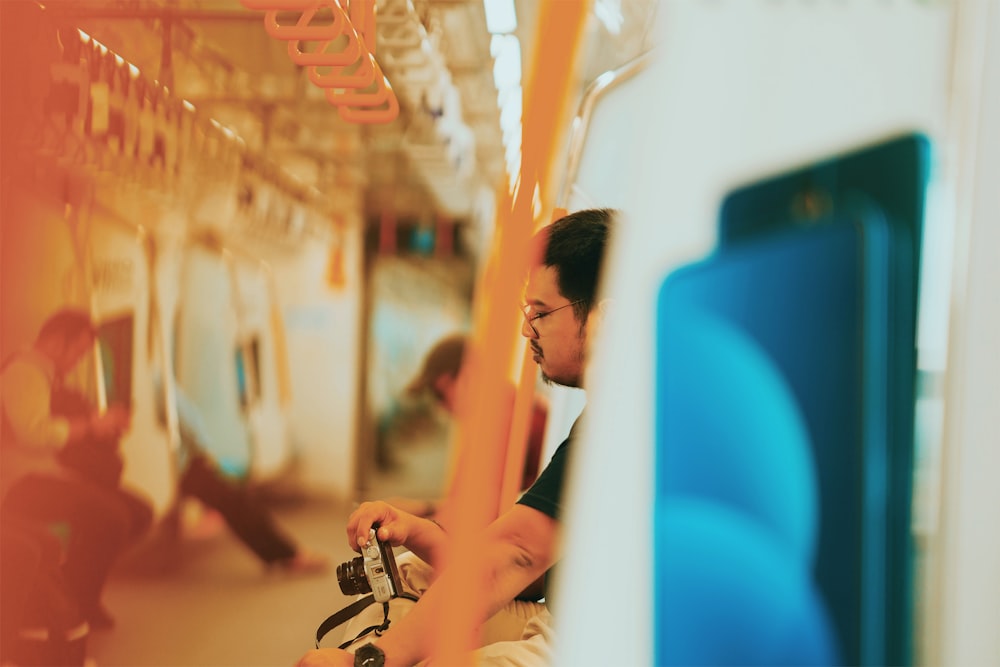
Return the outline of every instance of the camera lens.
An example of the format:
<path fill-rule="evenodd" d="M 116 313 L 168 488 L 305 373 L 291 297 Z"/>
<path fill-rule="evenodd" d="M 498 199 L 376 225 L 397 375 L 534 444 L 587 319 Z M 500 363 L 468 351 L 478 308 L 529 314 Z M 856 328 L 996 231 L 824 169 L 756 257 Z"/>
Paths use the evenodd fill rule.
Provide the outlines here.
<path fill-rule="evenodd" d="M 352 595 L 369 593 L 372 589 L 367 579 L 364 567 L 364 559 L 361 557 L 357 557 L 349 561 L 338 565 L 336 572 L 340 588 L 345 595 Z"/>

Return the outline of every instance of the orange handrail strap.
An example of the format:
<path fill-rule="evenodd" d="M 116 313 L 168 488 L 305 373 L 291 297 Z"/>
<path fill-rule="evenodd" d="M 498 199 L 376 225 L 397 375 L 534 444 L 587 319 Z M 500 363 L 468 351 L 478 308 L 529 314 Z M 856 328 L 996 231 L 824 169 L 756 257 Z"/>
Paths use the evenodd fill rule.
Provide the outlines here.
<path fill-rule="evenodd" d="M 338 112 L 340 117 L 349 122 L 353 122 L 361 124 L 369 124 L 390 122 L 398 116 L 400 110 L 397 98 L 394 94 L 389 94 L 385 109 L 377 108 L 360 108 L 348 106 L 338 106 Z"/>
<path fill-rule="evenodd" d="M 239 0 L 246 9 L 257 10 L 304 10 L 317 5 L 321 0 Z"/>
<path fill-rule="evenodd" d="M 335 105 L 334 99 L 340 95 L 333 89 L 342 88 L 366 88 L 382 78 L 382 73 L 372 55 L 362 48 L 358 62 L 358 66 L 353 73 L 345 74 L 347 67 L 333 67 L 329 73 L 321 74 L 315 66 L 307 68 L 308 78 L 316 85 L 325 89 L 325 93 L 328 100 Z"/>
<path fill-rule="evenodd" d="M 345 38 L 343 48 L 339 51 L 330 51 L 330 46 L 340 41 L 339 39 L 324 40 L 319 42 L 315 50 L 311 51 L 303 51 L 301 47 L 302 40 L 290 40 L 288 46 L 288 53 L 291 60 L 296 64 L 303 66 L 345 66 L 356 62 L 363 51 L 363 47 L 351 30 L 342 34 Z"/>
<path fill-rule="evenodd" d="M 343 31 L 346 18 L 337 0 L 318 0 L 311 6 L 303 9 L 296 23 L 292 25 L 284 25 L 278 22 L 278 9 L 272 8 L 265 12 L 264 19 L 264 26 L 269 35 L 277 39 L 286 40 L 324 40 L 337 38 Z M 317 24 L 311 23 L 320 7 L 329 7 L 332 11 L 333 23 Z"/>
<path fill-rule="evenodd" d="M 351 0 L 349 10 L 351 22 L 360 37 L 361 37 L 365 47 L 374 55 L 376 50 L 376 34 L 375 30 L 376 22 L 376 18 L 375 14 L 376 10 L 375 0 Z"/>

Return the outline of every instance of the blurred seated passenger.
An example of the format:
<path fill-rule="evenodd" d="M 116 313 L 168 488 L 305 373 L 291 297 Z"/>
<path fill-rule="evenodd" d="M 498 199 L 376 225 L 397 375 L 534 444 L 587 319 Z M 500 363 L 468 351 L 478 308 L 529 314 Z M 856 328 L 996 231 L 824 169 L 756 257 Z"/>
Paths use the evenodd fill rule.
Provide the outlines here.
<path fill-rule="evenodd" d="M 453 334 L 439 340 L 426 355 L 420 372 L 408 385 L 406 391 L 412 395 L 429 393 L 440 406 L 452 416 L 456 413 L 458 397 L 463 389 L 464 379 L 461 373 L 467 341 L 464 334 Z M 546 422 L 548 411 L 544 400 L 536 396 L 533 403 L 524 463 L 519 489 L 523 491 L 530 487 L 538 475 L 544 440 Z M 420 517 L 436 516 L 440 522 L 439 512 L 443 500 L 427 500 L 399 497 L 385 499 L 389 504 Z M 506 407 L 509 421 L 513 409 L 516 389 L 512 383 L 508 386 L 509 403 Z"/>
<path fill-rule="evenodd" d="M 62 546 L 55 535 L 31 524 L 7 517 L 0 526 L 0 595 L 0 665 L 54 664 L 72 666 L 83 665 L 86 658 L 86 646 L 90 630 L 61 575 L 60 563 Z"/>
<path fill-rule="evenodd" d="M 298 545 L 277 523 L 266 507 L 252 497 L 244 486 L 226 476 L 210 456 L 208 431 L 198 407 L 175 382 L 175 398 L 181 442 L 179 491 L 182 495 L 194 498 L 221 515 L 234 534 L 269 568 L 296 574 L 318 574 L 328 571 L 329 559 L 324 555 L 312 552 Z M 154 380 L 157 391 L 157 405 L 160 410 L 160 420 L 165 422 L 162 380 L 158 376 Z"/>
<path fill-rule="evenodd" d="M 104 413 L 93 409 L 84 401 L 76 400 L 67 415 L 58 414 L 64 397 L 81 395 L 65 386 L 66 377 L 96 344 L 96 329 L 87 311 L 67 307 L 48 318 L 40 329 L 33 345 L 14 354 L 3 363 L 0 379 L 0 405 L 2 409 L 2 446 L 0 450 L 0 513 L 5 521 L 19 521 L 48 531 L 55 525 L 68 531 L 60 573 L 92 630 L 110 628 L 114 620 L 100 602 L 102 590 L 113 564 L 126 547 L 146 533 L 152 521 L 152 509 L 145 500 L 119 486 L 121 466 L 117 449 L 120 437 L 129 425 L 130 415 L 124 406 L 112 406 Z"/>

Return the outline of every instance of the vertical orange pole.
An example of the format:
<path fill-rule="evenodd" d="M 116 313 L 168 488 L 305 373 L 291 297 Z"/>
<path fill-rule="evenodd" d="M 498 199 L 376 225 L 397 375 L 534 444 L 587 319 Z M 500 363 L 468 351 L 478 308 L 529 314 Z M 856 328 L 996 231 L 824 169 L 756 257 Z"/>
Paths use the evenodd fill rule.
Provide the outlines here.
<path fill-rule="evenodd" d="M 534 413 L 534 404 L 535 384 L 538 372 L 529 346 L 524 346 L 523 357 L 520 361 L 520 372 L 516 397 L 514 404 L 508 441 L 507 457 L 501 490 L 500 507 L 504 508 L 512 505 L 520 494 L 530 429 Z M 554 221 L 566 215 L 568 210 L 561 208 L 552 210 L 551 220 Z"/>
<path fill-rule="evenodd" d="M 537 375 L 537 368 L 533 360 L 530 347 L 524 346 L 522 358 L 519 362 L 521 370 L 518 381 L 518 387 L 512 411 L 506 458 L 500 496 L 500 508 L 506 508 L 514 504 L 520 492 L 527 450 L 528 439 L 534 399 L 535 382 Z"/>
<path fill-rule="evenodd" d="M 522 163 L 520 181 L 511 207 L 508 198 L 500 197 L 496 238 L 476 304 L 474 336 L 466 359 L 470 390 L 460 411 L 457 434 L 461 455 L 453 489 L 455 502 L 454 547 L 451 562 L 455 576 L 440 580 L 448 589 L 442 591 L 449 601 L 437 628 L 431 664 L 450 665 L 466 664 L 477 639 L 476 621 L 485 611 L 485 576 L 481 541 L 477 540 L 478 533 L 497 515 L 509 433 L 509 374 L 519 339 L 519 314 L 517 306 L 528 266 L 527 249 L 535 224 L 532 202 L 536 187 L 545 195 L 541 181 L 548 175 L 570 94 L 579 45 L 590 3 L 553 1 L 540 3 L 534 45 L 534 60 L 526 81 L 522 119 Z"/>

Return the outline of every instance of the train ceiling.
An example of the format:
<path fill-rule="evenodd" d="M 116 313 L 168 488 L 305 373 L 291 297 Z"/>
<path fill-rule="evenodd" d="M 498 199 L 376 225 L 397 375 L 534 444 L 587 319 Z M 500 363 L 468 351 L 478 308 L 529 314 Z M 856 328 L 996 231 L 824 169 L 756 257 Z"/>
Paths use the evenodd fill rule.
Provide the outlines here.
<path fill-rule="evenodd" d="M 289 58 L 288 44 L 269 35 L 264 26 L 264 11 L 248 9 L 245 5 L 268 4 L 262 0 L 41 0 L 63 22 L 78 27 L 212 118 L 235 131 L 249 148 L 303 182 L 324 192 L 346 186 L 362 185 L 367 218 L 374 221 L 387 211 L 400 218 L 469 217 L 474 207 L 477 190 L 505 184 L 511 156 L 503 134 L 489 27 L 482 0 L 377 0 L 376 58 L 399 101 L 400 113 L 392 122 L 363 124 L 344 121 L 318 86 L 311 84 L 306 69 Z M 581 64 L 581 84 L 644 50 L 654 0 L 596 0 L 586 38 L 588 58 Z M 540 0 L 515 0 L 517 25 L 511 34 L 520 40 L 522 72 L 530 68 L 535 16 Z M 280 10 L 278 23 L 294 24 L 302 11 Z M 317 25 L 326 18 L 317 13 Z"/>

